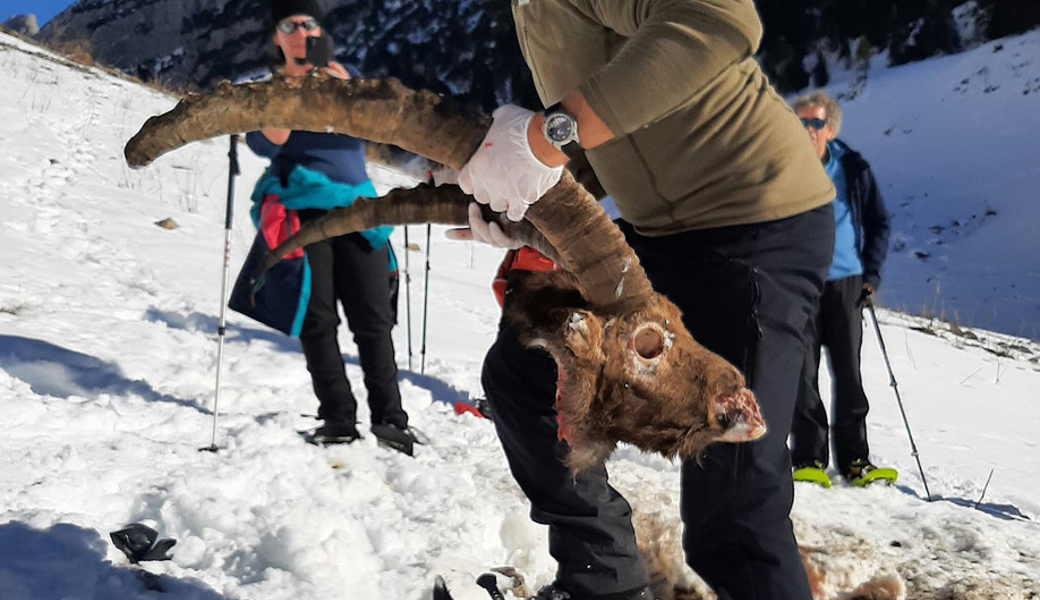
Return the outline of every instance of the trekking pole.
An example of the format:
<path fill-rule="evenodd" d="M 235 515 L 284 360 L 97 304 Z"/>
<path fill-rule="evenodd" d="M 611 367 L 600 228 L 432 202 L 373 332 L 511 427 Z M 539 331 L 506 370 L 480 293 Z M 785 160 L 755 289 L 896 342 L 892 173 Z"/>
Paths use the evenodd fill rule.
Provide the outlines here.
<path fill-rule="evenodd" d="M 221 388 L 221 381 L 223 356 L 226 328 L 227 296 L 228 292 L 231 243 L 233 224 L 234 181 L 236 176 L 240 173 L 237 152 L 238 136 L 233 133 L 230 137 L 228 186 L 225 225 L 225 231 L 221 299 L 218 332 L 218 347 L 211 443 L 208 447 L 200 448 L 200 450 L 214 452 L 218 450 L 216 442 L 219 400 Z"/>
<path fill-rule="evenodd" d="M 409 258 L 410 250 L 408 226 L 404 225 L 404 232 L 405 256 L 405 280 L 406 302 L 407 328 L 408 367 L 410 372 L 413 368 L 413 361 L 411 312 L 410 291 L 410 279 Z"/>
<path fill-rule="evenodd" d="M 421 363 L 420 374 L 424 374 L 426 353 L 427 322 L 428 306 L 428 299 L 429 295 L 428 290 L 429 283 L 430 263 L 431 225 L 427 223 L 426 238 L 426 250 L 425 269 L 423 319 L 423 326 L 421 348 Z"/>
<path fill-rule="evenodd" d="M 882 336 L 879 324 L 872 301 L 868 296 L 866 301 L 866 305 L 871 315 L 877 337 L 890 377 L 890 385 L 894 391 L 904 424 L 907 431 L 912 451 L 911 454 L 915 459 L 920 472 L 926 493 L 927 500 L 930 502 L 932 500 L 920 459 L 918 450 L 914 441 L 898 388 L 897 384 L 887 352 L 886 346 Z"/>

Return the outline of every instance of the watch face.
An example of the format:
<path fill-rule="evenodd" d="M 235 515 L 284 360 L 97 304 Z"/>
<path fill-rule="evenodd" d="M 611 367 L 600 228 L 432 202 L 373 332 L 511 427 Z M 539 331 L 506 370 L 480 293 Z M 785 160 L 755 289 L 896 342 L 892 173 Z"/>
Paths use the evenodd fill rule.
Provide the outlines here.
<path fill-rule="evenodd" d="M 562 143 L 572 138 L 574 128 L 574 124 L 572 119 L 565 115 L 556 114 L 550 116 L 546 126 L 546 133 L 550 140 L 557 143 Z"/>

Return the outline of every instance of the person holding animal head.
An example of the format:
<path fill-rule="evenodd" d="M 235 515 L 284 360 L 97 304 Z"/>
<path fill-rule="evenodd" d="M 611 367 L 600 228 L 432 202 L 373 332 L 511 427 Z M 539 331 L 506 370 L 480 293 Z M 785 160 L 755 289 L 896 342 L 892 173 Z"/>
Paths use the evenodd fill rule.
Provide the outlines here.
<path fill-rule="evenodd" d="M 814 311 L 833 252 L 833 186 L 805 139 L 799 121 L 772 88 L 754 59 L 763 30 L 752 1 L 666 0 L 520 0 L 512 4 L 520 45 L 545 109 L 532 112 L 510 104 L 497 109 L 488 135 L 459 175 L 459 185 L 477 201 L 518 221 L 561 179 L 563 165 L 583 152 L 621 215 L 620 227 L 656 290 L 681 308 L 683 324 L 698 342 L 739 368 L 757 399 L 768 430 L 762 438 L 734 435 L 682 464 L 681 503 L 686 561 L 725 600 L 810 600 L 810 591 L 789 518 L 793 494 L 787 439 L 799 383 L 805 323 Z M 628 502 L 610 485 L 603 462 L 574 475 L 566 466 L 571 450 L 560 431 L 555 394 L 572 379 L 541 349 L 524 347 L 510 324 L 504 322 L 485 360 L 482 379 L 497 430 L 515 478 L 531 502 L 533 520 L 549 526 L 549 550 L 559 563 L 555 581 L 537 594 L 538 599 L 639 600 L 656 598 L 635 540 Z M 485 222 L 479 210 L 470 210 L 470 232 L 452 234 L 504 247 L 516 246 L 497 224 Z M 506 277 L 505 307 L 511 302 L 509 283 L 525 276 Z"/>
<path fill-rule="evenodd" d="M 808 141 L 835 186 L 837 194 L 833 204 L 835 216 L 835 249 L 817 310 L 808 323 L 805 334 L 807 342 L 802 381 L 792 428 L 791 445 L 795 479 L 830 487 L 832 482 L 826 471 L 833 445 L 837 471 L 849 482 L 857 486 L 880 480 L 894 481 L 897 475 L 894 469 L 877 467 L 870 462 L 866 423 L 869 404 L 861 382 L 860 357 L 863 331 L 862 308 L 872 297 L 879 286 L 881 269 L 887 254 L 890 220 L 870 165 L 860 155 L 837 138 L 842 124 L 842 112 L 836 101 L 822 90 L 795 99 L 793 107 L 808 135 Z M 823 345 L 827 347 L 831 372 L 833 423 L 828 425 L 828 415 L 819 391 L 818 373 Z"/>

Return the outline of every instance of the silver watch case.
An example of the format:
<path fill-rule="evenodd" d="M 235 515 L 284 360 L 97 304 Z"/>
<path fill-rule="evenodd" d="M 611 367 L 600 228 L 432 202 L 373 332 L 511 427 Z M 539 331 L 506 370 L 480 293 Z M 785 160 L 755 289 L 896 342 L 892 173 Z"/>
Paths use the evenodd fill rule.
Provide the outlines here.
<path fill-rule="evenodd" d="M 579 142 L 577 121 L 569 114 L 561 110 L 551 110 L 546 112 L 543 118 L 542 131 L 546 140 L 558 150 L 564 151 L 564 146 L 572 142 Z"/>

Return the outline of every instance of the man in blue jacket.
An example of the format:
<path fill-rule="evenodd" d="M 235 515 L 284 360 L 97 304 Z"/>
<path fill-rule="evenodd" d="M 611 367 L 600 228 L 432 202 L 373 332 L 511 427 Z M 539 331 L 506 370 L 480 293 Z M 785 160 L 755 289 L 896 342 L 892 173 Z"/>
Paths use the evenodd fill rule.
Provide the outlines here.
<path fill-rule="evenodd" d="M 860 354 L 862 339 L 862 308 L 880 284 L 880 271 L 887 253 L 890 228 L 890 220 L 869 165 L 859 154 L 837 139 L 841 123 L 841 112 L 835 101 L 820 90 L 795 100 L 793 107 L 808 133 L 809 139 L 836 189 L 834 208 L 836 230 L 834 254 L 815 319 L 810 319 L 806 332 L 807 347 L 802 379 L 793 422 L 791 440 L 795 481 L 811 481 L 829 488 L 832 483 L 825 470 L 829 461 L 829 437 L 834 446 L 835 463 L 839 473 L 852 485 L 859 486 L 878 480 L 894 481 L 897 475 L 894 469 L 878 468 L 870 462 L 866 431 L 866 420 L 869 404 L 861 383 Z M 818 374 L 822 346 L 828 347 L 833 385 L 833 425 L 828 429 L 828 415 L 819 393 Z"/>

